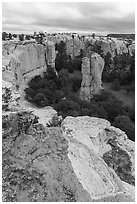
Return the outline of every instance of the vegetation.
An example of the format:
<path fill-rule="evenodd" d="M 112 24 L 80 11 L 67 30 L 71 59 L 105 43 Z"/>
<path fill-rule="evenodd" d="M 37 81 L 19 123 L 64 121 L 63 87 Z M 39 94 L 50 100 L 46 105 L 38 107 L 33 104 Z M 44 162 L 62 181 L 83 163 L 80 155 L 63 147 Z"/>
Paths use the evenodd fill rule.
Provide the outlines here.
<path fill-rule="evenodd" d="M 121 180 L 126 182 L 132 185 L 135 185 L 135 179 L 133 175 L 132 174 L 132 163 L 129 156 L 125 151 L 118 147 L 115 141 L 111 139 L 107 142 L 111 145 L 112 149 L 112 150 L 104 154 L 103 157 L 104 161 L 106 162 L 109 167 L 113 168 L 116 173 L 120 178 Z"/>
<path fill-rule="evenodd" d="M 111 37 L 120 38 L 132 39 L 135 40 L 135 34 L 108 34 L 107 37 Z"/>
<path fill-rule="evenodd" d="M 129 108 L 124 106 L 121 101 L 120 101 L 111 94 L 104 91 L 99 95 L 96 95 L 93 100 L 89 102 L 81 100 L 78 96 L 79 92 L 80 82 L 77 77 L 73 79 L 69 78 L 69 73 L 67 69 L 64 69 L 59 72 L 57 76 L 53 68 L 49 66 L 46 73 L 42 76 L 37 76 L 28 83 L 28 88 L 25 89 L 26 94 L 26 98 L 29 102 L 33 103 L 37 106 L 42 107 L 49 105 L 53 107 L 58 113 L 60 115 L 64 118 L 69 115 L 70 116 L 85 116 L 83 115 L 93 116 L 106 119 L 110 121 L 113 125 L 120 128 L 127 133 L 128 137 L 132 140 L 136 139 L 135 138 L 134 129 L 133 121 L 134 123 L 134 108 Z M 121 122 L 125 120 L 127 122 Z"/>
<path fill-rule="evenodd" d="M 70 55 L 67 55 L 66 48 L 66 43 L 64 41 L 60 41 L 60 43 L 55 45 L 55 48 L 58 52 L 56 56 L 55 63 L 55 67 L 57 71 L 64 70 L 62 69 L 66 69 L 71 73 L 75 72 L 73 71 L 76 70 L 80 70 L 81 72 L 81 67 L 83 54 L 83 50 L 80 51 L 80 55 L 76 57 L 75 56 L 72 60 Z"/>
<path fill-rule="evenodd" d="M 116 55 L 113 59 L 112 61 L 111 56 L 111 54 L 109 53 L 108 52 L 104 59 L 105 61 L 105 65 L 102 76 L 102 80 L 105 82 L 112 82 L 112 89 L 116 90 L 120 90 L 121 86 L 124 86 L 128 93 L 135 90 L 135 58 L 134 54 L 131 58 L 128 54 Z"/>
<path fill-rule="evenodd" d="M 111 89 L 112 88 L 114 90 L 118 90 L 116 91 L 120 90 L 120 83 L 118 79 L 115 79 L 112 83 Z"/>

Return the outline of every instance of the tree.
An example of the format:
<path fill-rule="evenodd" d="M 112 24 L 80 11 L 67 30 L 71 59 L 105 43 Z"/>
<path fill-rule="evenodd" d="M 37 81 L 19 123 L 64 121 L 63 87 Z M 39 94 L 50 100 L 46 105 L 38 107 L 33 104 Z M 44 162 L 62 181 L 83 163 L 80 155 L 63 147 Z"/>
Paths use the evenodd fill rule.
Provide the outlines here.
<path fill-rule="evenodd" d="M 35 95 L 33 99 L 33 101 L 37 106 L 42 107 L 46 107 L 44 106 L 48 105 L 48 101 L 43 93 L 39 93 Z"/>
<path fill-rule="evenodd" d="M 119 128 L 124 131 L 125 131 L 129 139 L 132 139 L 130 140 L 135 141 L 135 128 L 129 117 L 125 115 L 119 115 L 121 116 L 117 116 L 114 120 L 113 126 L 114 124 L 114 126 Z"/>
<path fill-rule="evenodd" d="M 9 40 L 13 39 L 12 38 L 12 34 L 10 32 L 9 34 Z"/>
<path fill-rule="evenodd" d="M 92 34 L 93 39 L 95 39 L 95 33 Z"/>
<path fill-rule="evenodd" d="M 22 41 L 24 41 L 24 34 L 20 34 L 19 36 L 19 40 Z"/>
<path fill-rule="evenodd" d="M 3 32 L 2 35 L 2 40 L 6 40 L 6 39 L 8 36 L 9 35 L 5 32 Z"/>

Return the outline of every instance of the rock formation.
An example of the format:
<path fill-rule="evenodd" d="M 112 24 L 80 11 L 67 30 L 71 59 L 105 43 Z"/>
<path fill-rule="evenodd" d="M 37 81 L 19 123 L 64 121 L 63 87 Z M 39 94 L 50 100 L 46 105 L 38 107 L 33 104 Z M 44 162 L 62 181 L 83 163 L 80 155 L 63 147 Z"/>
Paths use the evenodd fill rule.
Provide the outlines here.
<path fill-rule="evenodd" d="M 19 90 L 21 97 L 23 93 L 23 91 L 27 85 L 28 81 L 37 75 L 42 75 L 46 70 L 48 65 L 55 67 L 55 47 L 53 43 L 54 42 L 49 42 L 44 46 L 40 44 L 33 43 L 21 44 L 10 42 L 7 42 L 3 44 L 3 49 L 2 70 L 2 76 L 4 81 L 11 82 L 12 84 L 12 89 L 17 90 Z"/>
<path fill-rule="evenodd" d="M 83 117 L 67 117 L 62 123 L 61 127 L 44 127 L 33 113 L 26 111 L 17 111 L 3 114 L 3 136 L 3 158 L 3 201 L 10 202 L 66 202 L 64 201 L 73 202 L 93 202 L 113 201 L 117 202 L 134 201 L 134 142 L 129 141 L 125 133 L 116 128 L 112 127 L 109 122 L 103 119 L 95 118 L 91 118 L 87 116 Z M 112 159 L 113 165 L 109 164 L 110 156 Z M 115 150 L 118 154 L 113 154 Z"/>
<path fill-rule="evenodd" d="M 85 45 L 85 43 L 78 38 L 74 39 L 70 39 L 66 41 L 66 48 L 67 54 L 71 56 L 72 59 L 76 56 L 80 55 L 80 50 L 83 49 L 84 49 Z"/>
<path fill-rule="evenodd" d="M 134 142 L 130 141 L 125 134 L 125 133 L 118 129 L 111 126 L 109 122 L 103 119 L 85 116 L 83 117 L 68 117 L 63 121 L 62 126 L 62 131 L 64 136 L 68 141 L 68 156 L 71 162 L 73 168 L 76 175 L 83 187 L 90 195 L 92 201 L 129 201 L 134 200 L 134 185 L 133 187 L 134 180 L 133 176 L 134 172 Z M 113 162 L 114 166 L 109 167 L 105 161 L 110 161 L 103 157 L 108 153 L 111 154 L 114 149 L 119 152 L 119 161 L 118 163 L 116 155 L 111 155 L 113 158 Z M 121 179 L 117 176 L 120 174 Z M 130 184 L 125 184 L 125 181 Z M 125 174 L 125 167 L 127 172 Z M 126 176 L 128 178 L 126 181 Z"/>
<path fill-rule="evenodd" d="M 45 44 L 46 54 L 46 59 L 47 65 L 51 65 L 54 69 L 55 67 L 55 55 L 56 57 L 55 50 L 55 44 L 53 42 L 49 41 L 45 41 L 44 44 Z"/>
<path fill-rule="evenodd" d="M 55 53 L 54 43 L 45 41 L 45 45 L 37 44 L 33 42 L 3 42 L 3 67 L 2 100 L 3 104 L 2 123 L 2 168 L 3 179 L 2 184 L 3 193 L 2 198 L 4 202 L 106 202 L 131 202 L 135 201 L 135 155 L 134 142 L 130 141 L 124 132 L 119 129 L 112 126 L 107 120 L 98 118 L 85 116 L 81 117 L 68 117 L 63 120 L 58 116 L 56 111 L 51 107 L 37 108 L 25 101 L 19 100 L 30 79 L 37 75 L 41 75 L 47 69 L 47 65 L 51 65 L 54 69 Z M 83 58 L 82 69 L 83 78 L 80 95 L 82 99 L 89 100 L 101 90 L 101 76 L 104 66 L 104 62 L 100 55 L 96 53 L 90 54 Z M 56 124 L 53 119 L 57 120 Z"/>
<path fill-rule="evenodd" d="M 69 54 L 72 58 L 79 55 L 81 49 L 85 49 L 87 43 L 92 45 L 94 48 L 98 46 L 99 49 L 99 46 L 101 50 L 104 56 L 109 52 L 109 54 L 110 52 L 113 59 L 116 55 L 117 55 L 125 53 L 129 53 L 131 48 L 128 45 L 127 41 L 125 40 L 113 38 L 101 37 L 97 37 L 94 39 L 90 36 L 85 36 L 75 35 L 73 39 L 72 36 L 72 35 L 63 34 L 61 35 L 50 36 L 49 35 L 48 40 L 55 42 L 53 43 L 59 43 L 60 41 L 64 41 L 66 44 L 67 52 L 68 56 Z M 96 51 L 96 52 L 100 51 L 100 50 Z M 133 44 L 134 46 L 134 43 Z"/>
<path fill-rule="evenodd" d="M 128 49 L 125 43 L 124 42 L 124 41 L 116 39 L 117 38 L 113 38 L 109 39 L 97 39 L 94 43 L 93 45 L 95 46 L 96 45 L 100 46 L 101 49 L 103 53 L 103 55 L 105 55 L 109 52 L 111 55 L 113 59 L 116 55 L 117 55 L 125 53 L 128 53 Z"/>
<path fill-rule="evenodd" d="M 79 201 L 77 202 L 91 201 L 90 196 L 86 190 L 82 186 L 73 170 L 72 166 L 67 154 L 68 143 L 66 139 L 62 136 L 60 128 L 56 127 L 48 128 L 44 128 L 42 124 L 38 123 L 37 117 L 31 113 L 27 112 L 20 112 L 16 113 L 11 113 L 3 116 L 3 201 L 10 202 L 73 202 Z"/>
<path fill-rule="evenodd" d="M 94 94 L 98 94 L 102 88 L 101 83 L 102 85 L 102 83 L 101 79 L 104 66 L 104 61 L 101 56 L 96 53 L 92 53 L 91 56 L 87 57 L 84 57 L 82 61 L 82 80 L 80 93 L 80 97 L 83 101 L 84 100 L 90 101 L 93 97 Z"/>

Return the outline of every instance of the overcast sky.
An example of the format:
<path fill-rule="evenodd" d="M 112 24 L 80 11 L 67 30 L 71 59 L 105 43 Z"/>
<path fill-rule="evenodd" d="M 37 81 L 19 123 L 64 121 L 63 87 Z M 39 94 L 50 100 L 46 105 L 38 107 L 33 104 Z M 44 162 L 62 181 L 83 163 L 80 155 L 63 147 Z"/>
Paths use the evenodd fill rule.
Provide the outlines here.
<path fill-rule="evenodd" d="M 60 32 L 86 32 L 109 33 L 135 33 L 135 9 L 134 1 L 129 1 L 127 2 L 107 2 L 103 3 L 95 2 L 81 2 L 77 3 L 71 2 L 60 2 L 44 3 L 28 2 L 30 3 L 25 2 L 21 3 L 11 2 L 6 2 L 2 3 L 2 27 L 3 31 L 12 32 L 23 32 L 32 33 L 35 31 Z"/>

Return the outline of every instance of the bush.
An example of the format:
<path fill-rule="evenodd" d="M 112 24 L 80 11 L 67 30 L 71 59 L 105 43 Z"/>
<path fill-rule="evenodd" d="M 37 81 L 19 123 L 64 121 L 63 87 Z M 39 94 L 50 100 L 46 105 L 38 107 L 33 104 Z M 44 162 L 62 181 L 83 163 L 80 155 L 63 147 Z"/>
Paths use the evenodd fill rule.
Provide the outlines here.
<path fill-rule="evenodd" d="M 26 101 L 27 99 L 30 103 L 33 99 L 33 98 L 36 94 L 36 93 L 33 89 L 28 87 L 29 88 L 27 88 L 24 90 L 26 94 Z"/>
<path fill-rule="evenodd" d="M 120 90 L 120 83 L 118 79 L 115 79 L 112 83 L 111 89 L 112 87 L 112 89 L 117 91 Z"/>
<path fill-rule="evenodd" d="M 81 81 L 83 81 L 78 77 L 75 77 L 71 78 L 72 87 L 72 91 L 76 92 L 80 89 L 81 85 Z"/>
<path fill-rule="evenodd" d="M 113 126 L 114 125 L 116 127 L 117 127 L 126 132 L 127 135 L 130 140 L 135 141 L 135 128 L 129 117 L 125 115 L 119 115 L 121 116 L 117 116 L 114 120 Z"/>
<path fill-rule="evenodd" d="M 44 74 L 44 79 L 50 80 L 54 80 L 53 79 L 57 78 L 57 76 L 55 71 L 53 67 L 49 65 L 48 64 L 46 72 Z"/>
<path fill-rule="evenodd" d="M 106 111 L 108 116 L 108 120 L 111 122 L 113 122 L 114 118 L 117 116 L 123 114 L 121 115 L 125 114 L 125 110 L 121 101 L 120 101 L 116 98 L 111 96 L 107 101 L 99 102 L 98 102 Z"/>
<path fill-rule="evenodd" d="M 97 102 L 102 101 L 106 101 L 113 95 L 103 90 L 100 92 L 100 94 L 94 96 L 94 100 Z"/>
<path fill-rule="evenodd" d="M 80 107 L 79 104 L 76 103 L 70 100 L 66 99 L 62 99 L 56 106 L 56 110 L 59 111 L 67 112 L 69 110 L 73 110 L 80 111 Z"/>
<path fill-rule="evenodd" d="M 43 93 L 39 93 L 37 94 L 33 97 L 33 101 L 36 105 L 40 107 L 44 107 L 48 105 L 48 101 Z"/>

